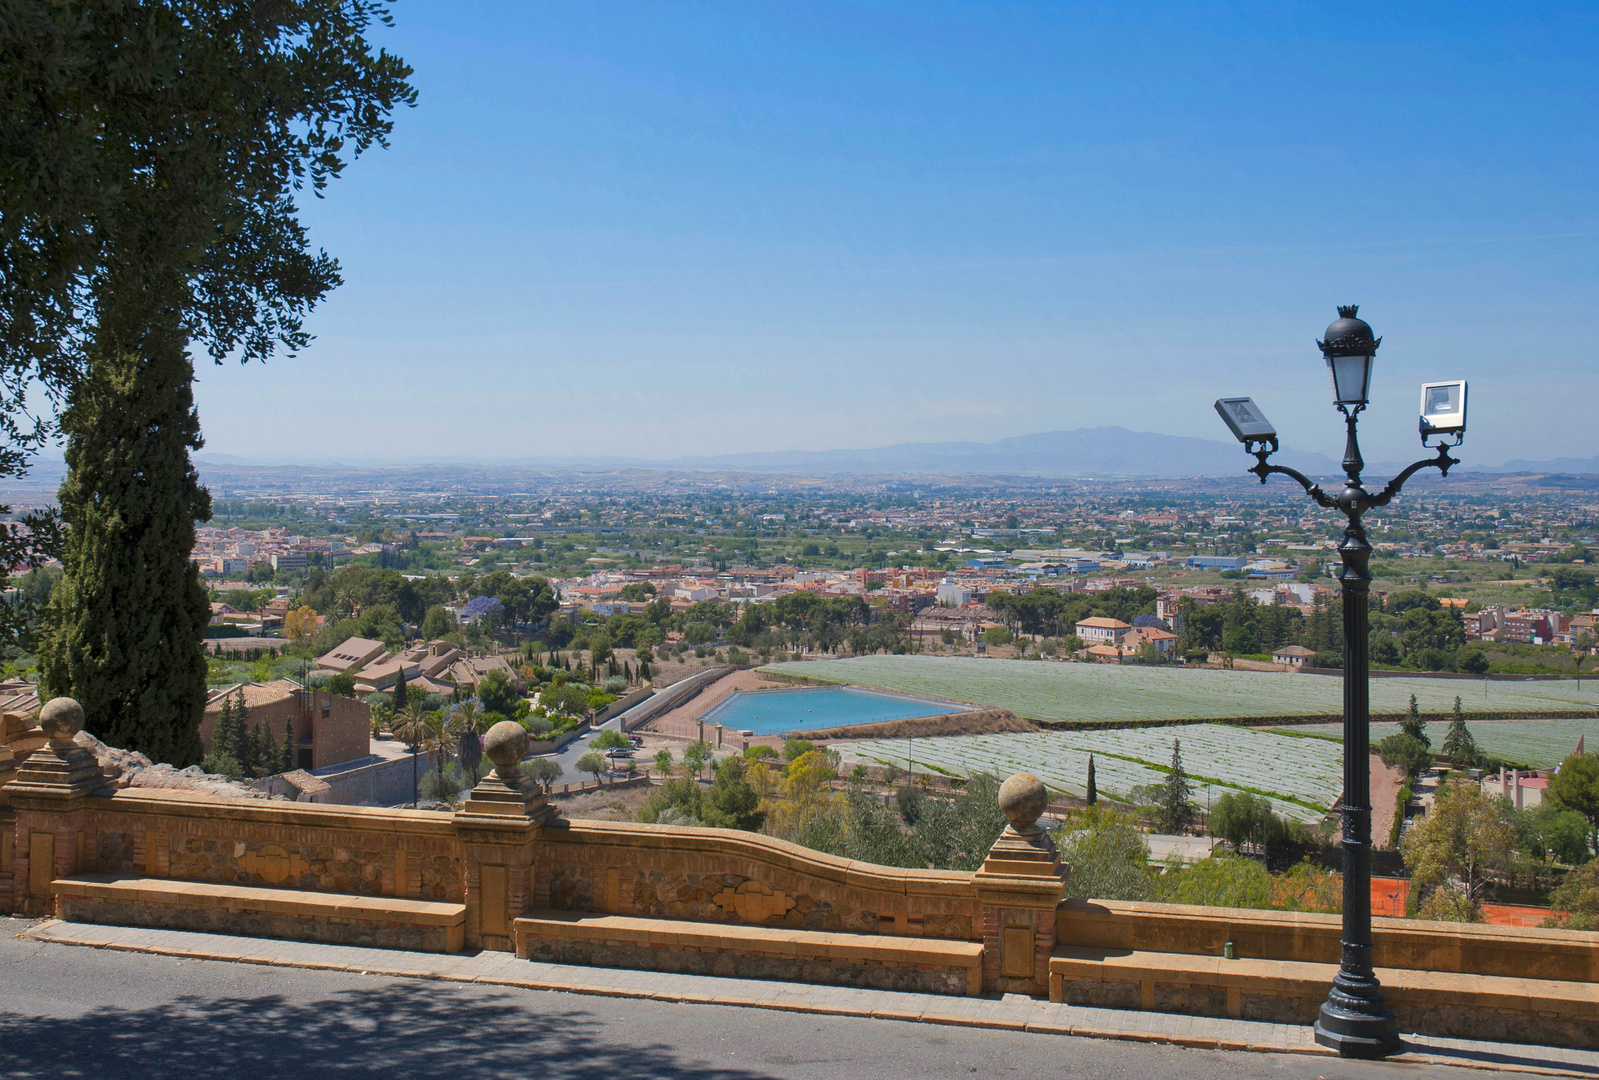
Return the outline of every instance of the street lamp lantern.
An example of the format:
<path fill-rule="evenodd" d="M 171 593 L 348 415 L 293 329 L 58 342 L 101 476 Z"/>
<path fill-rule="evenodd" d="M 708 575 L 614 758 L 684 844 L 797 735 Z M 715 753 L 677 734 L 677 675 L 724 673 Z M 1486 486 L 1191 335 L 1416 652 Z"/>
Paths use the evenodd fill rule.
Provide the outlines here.
<path fill-rule="evenodd" d="M 1314 1027 L 1315 1039 L 1346 1057 L 1382 1058 L 1401 1049 L 1391 1010 L 1386 1007 L 1372 964 L 1370 859 L 1371 845 L 1368 618 L 1371 547 L 1360 519 L 1368 509 L 1388 504 L 1417 470 L 1436 466 L 1444 476 L 1458 461 L 1447 453 L 1464 438 L 1466 382 L 1428 383 L 1422 390 L 1420 427 L 1424 447 L 1437 436 L 1437 456 L 1412 463 L 1377 493 L 1366 491 L 1360 475 L 1364 467 L 1357 441 L 1358 416 L 1368 403 L 1372 360 L 1380 342 L 1352 305 L 1338 307 L 1339 316 L 1318 344 L 1329 366 L 1337 409 L 1344 415 L 1348 439 L 1342 464 L 1346 477 L 1342 490 L 1332 495 L 1294 469 L 1268 462 L 1278 448 L 1277 432 L 1250 398 L 1226 398 L 1216 401 L 1217 411 L 1257 464 L 1249 470 L 1264 484 L 1275 473 L 1297 480 L 1317 505 L 1342 512 L 1348 520 L 1339 549 L 1343 620 L 1343 730 L 1344 788 L 1341 807 L 1344 872 L 1340 969 Z"/>
<path fill-rule="evenodd" d="M 1371 327 L 1357 316 L 1358 305 L 1342 305 L 1337 308 L 1340 318 L 1328 326 L 1324 339 L 1316 342 L 1325 358 L 1333 384 L 1335 402 L 1341 409 L 1362 409 L 1368 403 L 1372 364 L 1381 340 L 1374 337 Z"/>

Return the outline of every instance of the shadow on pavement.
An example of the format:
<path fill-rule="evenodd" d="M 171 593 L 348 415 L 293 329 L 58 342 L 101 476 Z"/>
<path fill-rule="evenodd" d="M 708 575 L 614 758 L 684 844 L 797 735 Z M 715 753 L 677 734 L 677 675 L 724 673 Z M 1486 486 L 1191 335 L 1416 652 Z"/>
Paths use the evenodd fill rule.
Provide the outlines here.
<path fill-rule="evenodd" d="M 429 1076 L 548 1078 L 611 1076 L 746 1080 L 759 1073 L 712 1067 L 703 1056 L 668 1045 L 621 1042 L 605 1037 L 606 1024 L 581 1009 L 539 1014 L 523 995 L 466 992 L 446 984 L 425 983 L 337 992 L 310 1003 L 291 1003 L 279 995 L 206 998 L 185 995 L 151 1009 L 98 1008 L 62 1021 L 0 1010 L 0 1074 L 6 1077 L 93 1078 L 156 1077 L 171 1080 L 218 1077 L 240 1080 L 326 1076 L 394 1080 Z"/>

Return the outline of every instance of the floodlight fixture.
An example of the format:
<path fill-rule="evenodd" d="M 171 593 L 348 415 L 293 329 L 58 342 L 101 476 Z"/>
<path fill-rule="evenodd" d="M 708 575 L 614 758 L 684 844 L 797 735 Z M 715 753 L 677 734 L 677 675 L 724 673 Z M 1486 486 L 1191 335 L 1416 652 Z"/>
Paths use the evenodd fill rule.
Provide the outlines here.
<path fill-rule="evenodd" d="M 1340 317 L 1327 328 L 1324 339 L 1316 342 L 1326 361 L 1333 386 L 1336 406 L 1346 411 L 1363 409 L 1368 403 L 1373 359 L 1382 339 L 1374 337 L 1370 325 L 1357 317 L 1358 305 L 1339 305 L 1337 310 Z"/>
<path fill-rule="evenodd" d="M 1423 384 L 1421 390 L 1419 427 L 1424 446 L 1429 445 L 1427 441 L 1430 436 L 1454 435 L 1454 441 L 1451 445 L 1459 445 L 1463 440 L 1467 419 L 1467 384 L 1466 379 Z"/>
<path fill-rule="evenodd" d="M 1258 405 L 1250 397 L 1220 398 L 1214 404 L 1215 409 L 1238 440 L 1246 445 L 1256 442 L 1275 442 L 1277 437 L 1273 426 L 1265 417 Z"/>

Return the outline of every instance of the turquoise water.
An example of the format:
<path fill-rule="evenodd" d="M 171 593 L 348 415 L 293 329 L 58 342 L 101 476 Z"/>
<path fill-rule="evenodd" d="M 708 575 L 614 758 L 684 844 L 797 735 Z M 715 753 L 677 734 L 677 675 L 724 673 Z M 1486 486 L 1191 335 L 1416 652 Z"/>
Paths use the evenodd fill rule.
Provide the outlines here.
<path fill-rule="evenodd" d="M 706 724 L 719 723 L 731 730 L 748 730 L 764 735 L 947 714 L 971 710 L 970 706 L 846 687 L 825 687 L 781 690 L 737 691 L 702 717 Z"/>

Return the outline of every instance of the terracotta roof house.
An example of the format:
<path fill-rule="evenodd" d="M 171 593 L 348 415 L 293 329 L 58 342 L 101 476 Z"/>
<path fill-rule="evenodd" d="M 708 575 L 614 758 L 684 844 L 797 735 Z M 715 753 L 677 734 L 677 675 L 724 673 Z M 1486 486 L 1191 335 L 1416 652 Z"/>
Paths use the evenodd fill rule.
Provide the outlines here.
<path fill-rule="evenodd" d="M 1299 668 L 1313 661 L 1316 654 L 1314 650 L 1298 645 L 1290 645 L 1275 650 L 1272 655 L 1275 663 L 1292 668 Z"/>
<path fill-rule="evenodd" d="M 1131 625 L 1120 620 L 1103 617 L 1091 617 L 1078 622 L 1074 629 L 1078 637 L 1090 644 L 1118 643 L 1126 633 L 1132 629 Z"/>
<path fill-rule="evenodd" d="M 408 649 L 401 654 L 401 658 L 410 663 L 415 663 L 422 678 L 433 680 L 444 678 L 453 664 L 464 658 L 465 653 L 450 642 L 439 640 Z"/>
<path fill-rule="evenodd" d="M 402 668 L 408 684 L 420 678 L 421 672 L 417 663 L 401 658 L 392 658 L 363 667 L 355 676 L 357 693 L 362 695 L 389 689 L 396 683 Z"/>
<path fill-rule="evenodd" d="M 456 685 L 466 687 L 475 687 L 480 679 L 491 671 L 503 671 L 518 690 L 524 689 L 524 682 L 518 670 L 503 656 L 495 656 L 463 658 L 451 665 L 449 675 Z"/>
<path fill-rule="evenodd" d="M 1121 643 L 1124 648 L 1136 651 L 1146 644 L 1153 645 L 1164 657 L 1174 655 L 1177 639 L 1177 635 L 1161 627 L 1147 626 L 1134 629 L 1125 634 Z"/>
<path fill-rule="evenodd" d="M 382 642 L 352 637 L 315 661 L 318 668 L 338 674 L 354 673 L 371 664 L 379 662 L 388 655 Z"/>

